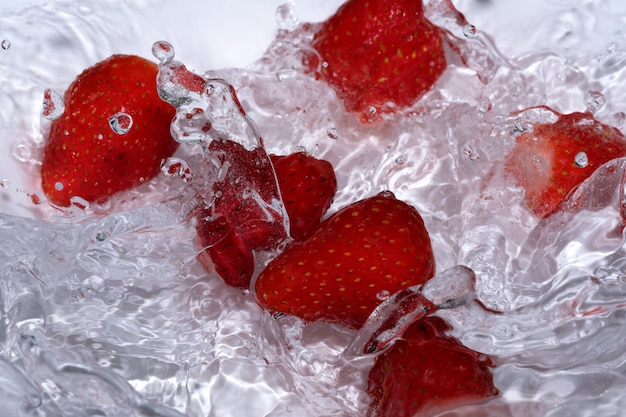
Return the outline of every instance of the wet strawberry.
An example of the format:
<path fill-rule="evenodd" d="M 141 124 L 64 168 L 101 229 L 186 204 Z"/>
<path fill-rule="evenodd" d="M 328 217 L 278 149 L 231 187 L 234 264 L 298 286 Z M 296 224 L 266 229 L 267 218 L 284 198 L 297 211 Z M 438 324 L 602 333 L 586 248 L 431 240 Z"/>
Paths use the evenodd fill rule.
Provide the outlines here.
<path fill-rule="evenodd" d="M 321 24 L 313 39 L 312 45 L 319 52 L 322 62 L 321 77 L 332 86 L 348 111 L 359 113 L 364 121 L 373 119 L 372 109 L 378 114 L 392 112 L 411 105 L 433 86 L 447 66 L 439 29 L 425 18 L 421 0 L 349 0 L 340 7 L 334 15 Z"/>
<path fill-rule="evenodd" d="M 259 276 L 255 288 L 259 303 L 268 310 L 295 315 L 309 321 L 320 319 L 342 323 L 359 328 L 382 299 L 382 294 L 389 294 L 413 285 L 423 284 L 434 275 L 434 262 L 430 239 L 420 215 L 413 207 L 399 200 L 390 192 L 384 192 L 347 206 L 322 222 L 318 230 L 306 241 L 293 244 L 271 262 Z"/>
<path fill-rule="evenodd" d="M 298 241 L 306 240 L 318 227 L 322 218 L 332 203 L 337 187 L 337 183 L 333 167 L 329 162 L 315 158 L 303 152 L 298 152 L 284 156 L 270 155 L 278 182 L 283 202 L 290 221 L 290 236 Z"/>
<path fill-rule="evenodd" d="M 372 399 L 367 417 L 407 417 L 435 415 L 445 410 L 463 405 L 480 402 L 498 395 L 498 391 L 494 386 L 491 370 L 492 362 L 488 357 L 472 350 L 463 345 L 456 339 L 445 334 L 451 329 L 441 318 L 432 316 L 415 322 L 407 330 L 401 340 L 397 340 L 391 348 L 378 356 L 368 378 L 368 392 Z"/>
<path fill-rule="evenodd" d="M 529 207 L 538 217 L 543 218 L 553 213 L 569 192 L 590 176 L 598 167 L 615 158 L 626 156 L 626 139 L 618 129 L 600 123 L 589 113 L 560 114 L 555 123 L 535 124 L 532 129 L 519 135 L 514 148 L 506 158 L 505 167 L 508 174 L 513 176 L 518 185 L 524 188 L 526 201 Z"/>
<path fill-rule="evenodd" d="M 132 188 L 154 177 L 159 173 L 162 161 L 173 154 L 178 145 L 170 136 L 170 125 L 175 113 L 174 108 L 159 98 L 156 85 L 157 65 L 140 57 L 125 55 L 114 55 L 86 70 L 76 78 L 65 93 L 65 111 L 58 119 L 53 121 L 45 146 L 42 167 L 42 188 L 50 202 L 60 206 L 70 206 L 72 197 L 79 197 L 89 202 L 103 202 L 115 193 Z"/>

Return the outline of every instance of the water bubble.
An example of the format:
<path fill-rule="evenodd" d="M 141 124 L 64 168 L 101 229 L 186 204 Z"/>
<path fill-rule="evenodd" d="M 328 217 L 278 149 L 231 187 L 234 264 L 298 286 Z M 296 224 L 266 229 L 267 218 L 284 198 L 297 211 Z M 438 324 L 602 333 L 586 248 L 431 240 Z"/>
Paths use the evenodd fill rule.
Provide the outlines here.
<path fill-rule="evenodd" d="M 0 47 L 4 50 L 8 50 L 11 46 L 11 42 L 5 39 L 0 42 Z"/>
<path fill-rule="evenodd" d="M 386 290 L 381 290 L 383 291 L 379 291 L 376 295 L 376 298 L 381 301 L 383 301 L 387 300 L 390 296 L 391 295 L 390 291 Z"/>
<path fill-rule="evenodd" d="M 602 93 L 595 91 L 588 91 L 585 95 L 585 102 L 586 108 L 588 112 L 594 113 L 603 107 L 606 102 L 606 98 Z"/>
<path fill-rule="evenodd" d="M 541 156 L 537 155 L 535 155 L 534 157 L 533 155 L 531 162 L 534 169 L 541 173 L 545 172 L 547 170 L 548 164 L 546 160 Z"/>
<path fill-rule="evenodd" d="M 73 206 L 78 208 L 82 210 L 86 210 L 90 208 L 90 204 L 88 201 L 81 197 L 77 196 L 72 196 L 70 199 L 70 204 Z"/>
<path fill-rule="evenodd" d="M 170 63 L 175 57 L 175 52 L 173 46 L 169 42 L 165 41 L 156 41 L 152 46 L 152 53 L 154 57 L 158 59 L 161 63 L 166 64 Z"/>
<path fill-rule="evenodd" d="M 608 53 L 613 53 L 617 51 L 618 47 L 618 43 L 614 41 L 609 43 L 606 49 Z"/>
<path fill-rule="evenodd" d="M 471 24 L 466 24 L 463 28 L 463 33 L 465 37 L 469 38 L 473 38 L 476 36 L 477 30 L 475 26 Z"/>
<path fill-rule="evenodd" d="M 587 154 L 584 152 L 578 152 L 575 156 L 574 161 L 576 166 L 580 168 L 584 168 L 588 166 L 588 162 L 589 163 Z"/>
<path fill-rule="evenodd" d="M 299 22 L 294 12 L 291 4 L 283 4 L 277 7 L 276 14 L 276 21 L 280 30 L 284 30 L 291 31 L 297 28 Z"/>
<path fill-rule="evenodd" d="M 127 114 L 122 112 L 118 112 L 109 118 L 109 124 L 112 130 L 117 134 L 122 135 L 128 133 L 132 126 L 133 120 L 131 116 Z"/>
<path fill-rule="evenodd" d="M 55 190 L 60 191 L 61 191 L 65 188 L 64 187 L 63 183 L 59 182 L 56 182 L 54 185 Z"/>
<path fill-rule="evenodd" d="M 58 119 L 62 115 L 64 111 L 64 104 L 63 97 L 58 93 L 51 89 L 46 89 L 44 92 L 42 115 L 47 119 L 52 120 Z"/>
<path fill-rule="evenodd" d="M 187 163 L 183 160 L 179 158 L 171 157 L 163 161 L 161 167 L 161 171 L 167 176 L 171 177 L 178 176 L 186 182 L 190 181 L 192 178 L 192 174 L 191 169 Z"/>
<path fill-rule="evenodd" d="M 463 153 L 467 155 L 468 156 L 470 160 L 474 161 L 479 159 L 480 155 L 476 152 L 475 151 L 472 146 L 468 145 L 466 145 L 463 150 Z"/>
<path fill-rule="evenodd" d="M 329 128 L 328 128 L 326 132 L 328 137 L 331 139 L 335 140 L 338 139 L 339 135 L 337 129 L 333 127 Z"/>

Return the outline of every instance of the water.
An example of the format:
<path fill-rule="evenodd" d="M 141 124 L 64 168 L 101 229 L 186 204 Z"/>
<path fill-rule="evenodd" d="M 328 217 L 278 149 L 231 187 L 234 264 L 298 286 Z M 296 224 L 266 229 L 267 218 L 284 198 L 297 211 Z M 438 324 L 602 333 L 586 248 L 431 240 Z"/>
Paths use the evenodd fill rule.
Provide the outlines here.
<path fill-rule="evenodd" d="M 617 3 L 541 1 L 510 14 L 502 11 L 508 2 L 457 1 L 467 20 L 448 10 L 446 2 L 430 1 L 427 9 L 433 20 L 451 30 L 450 41 L 463 59 L 449 49 L 450 66 L 434 90 L 415 106 L 411 114 L 365 128 L 344 112 L 328 87 L 303 74 L 302 60 L 312 57 L 304 46 L 310 33 L 298 26 L 310 14 L 304 6 L 269 8 L 270 34 L 252 36 L 262 47 L 253 54 L 224 45 L 241 34 L 224 22 L 212 37 L 198 29 L 223 12 L 198 2 L 181 9 L 160 1 L 59 3 L 7 11 L 0 19 L 0 63 L 2 156 L 0 199 L 0 388 L 1 416 L 282 416 L 363 416 L 367 403 L 363 390 L 371 357 L 354 357 L 343 352 L 357 340 L 353 332 L 319 323 L 307 325 L 292 317 L 273 318 L 261 311 L 249 294 L 223 286 L 220 280 L 208 276 L 195 260 L 194 236 L 177 197 L 196 174 L 198 146 L 190 142 L 162 166 L 162 176 L 102 207 L 74 208 L 64 216 L 49 207 L 36 184 L 43 135 L 50 121 L 41 115 L 45 89 L 60 93 L 80 70 L 114 52 L 133 52 L 152 59 L 153 42 L 167 40 L 177 53 L 172 58 L 165 44 L 156 45 L 164 63 L 176 59 L 192 69 L 234 85 L 249 119 L 237 119 L 235 135 L 261 135 L 269 153 L 306 150 L 335 164 L 340 189 L 331 210 L 387 188 L 419 209 L 431 234 L 439 273 L 446 275 L 465 264 L 474 270 L 479 301 L 438 312 L 454 326 L 454 334 L 470 347 L 495 356 L 495 381 L 503 396 L 480 406 L 465 407 L 445 415 L 554 416 L 616 416 L 626 407 L 626 353 L 622 347 L 626 329 L 626 297 L 623 184 L 626 160 L 617 160 L 602 168 L 570 198 L 568 210 L 540 222 L 525 209 L 521 193 L 502 176 L 502 158 L 513 145 L 513 137 L 535 120 L 550 120 L 554 115 L 542 109 L 519 113 L 524 108 L 546 104 L 563 112 L 591 110 L 600 121 L 624 128 L 626 105 L 624 12 Z M 331 1 L 321 3 L 320 10 L 332 11 Z M 250 15 L 265 16 L 252 5 Z M 254 27 L 255 23 L 244 20 L 239 27 Z"/>

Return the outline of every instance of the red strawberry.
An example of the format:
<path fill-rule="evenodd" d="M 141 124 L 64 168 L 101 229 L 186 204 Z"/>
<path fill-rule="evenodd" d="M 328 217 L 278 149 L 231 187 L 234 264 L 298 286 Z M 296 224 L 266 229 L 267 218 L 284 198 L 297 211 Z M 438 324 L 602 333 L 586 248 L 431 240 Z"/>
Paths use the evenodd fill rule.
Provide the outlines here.
<path fill-rule="evenodd" d="M 162 160 L 172 155 L 179 145 L 170 136 L 170 123 L 175 113 L 174 108 L 159 98 L 156 85 L 157 65 L 138 56 L 114 55 L 86 70 L 71 84 L 65 94 L 65 110 L 59 119 L 53 121 L 45 147 L 42 168 L 42 187 L 50 202 L 62 206 L 69 206 L 71 197 L 77 196 L 89 202 L 102 202 L 117 192 L 129 189 L 159 174 Z"/>
<path fill-rule="evenodd" d="M 406 417 L 434 415 L 446 409 L 468 404 L 480 402 L 498 395 L 498 390 L 494 387 L 491 369 L 492 363 L 489 358 L 464 346 L 456 339 L 445 334 L 451 329 L 440 317 L 431 316 L 415 322 L 405 332 L 403 339 L 396 341 L 392 347 L 377 357 L 374 365 L 369 374 L 368 391 L 372 399 L 367 417 Z"/>
<path fill-rule="evenodd" d="M 285 223 L 280 205 L 280 194 L 270 159 L 263 148 L 259 147 L 249 150 L 240 144 L 231 140 L 216 139 L 211 142 L 208 148 L 208 152 L 212 157 L 217 169 L 216 175 L 218 179 L 209 193 L 211 200 L 212 210 L 214 214 L 226 217 L 231 225 L 239 232 L 246 243 L 252 250 L 266 250 L 275 249 L 286 237 Z"/>
<path fill-rule="evenodd" d="M 565 115 L 560 115 L 555 123 L 536 124 L 529 130 L 519 135 L 514 148 L 505 160 L 505 170 L 515 178 L 518 185 L 524 188 L 526 201 L 531 210 L 540 218 L 546 217 L 554 212 L 570 191 L 586 179 L 601 165 L 615 158 L 626 156 L 626 141 L 623 134 L 618 129 L 604 125 L 594 119 L 590 113 L 574 113 Z"/>
<path fill-rule="evenodd" d="M 381 295 L 395 292 L 407 287 L 424 283 L 434 275 L 434 261 L 430 240 L 422 219 L 414 208 L 398 199 L 390 192 L 385 192 L 347 206 L 324 221 L 316 232 L 306 241 L 293 244 L 271 262 L 256 280 L 255 289 L 260 304 L 269 310 L 292 314 L 310 321 L 321 319 L 343 323 L 355 327 L 360 327 L 381 300 Z"/>
<path fill-rule="evenodd" d="M 228 285 L 245 289 L 249 288 L 250 280 L 254 272 L 254 259 L 252 251 L 246 243 L 239 232 L 233 228 L 226 218 L 222 216 L 212 219 L 209 213 L 205 211 L 197 216 L 197 223 L 196 228 L 199 246 L 204 249 L 198 254 L 198 259 L 207 272 L 214 270 Z"/>
<path fill-rule="evenodd" d="M 421 0 L 348 0 L 329 19 L 322 23 L 314 37 L 312 44 L 321 56 L 322 61 L 321 76 L 333 87 L 348 111 L 360 113 L 363 120 L 370 120 L 372 116 L 370 108 L 375 108 L 377 112 L 393 112 L 395 108 L 409 106 L 431 88 L 446 68 L 446 62 L 439 29 L 425 18 Z"/>
<path fill-rule="evenodd" d="M 322 218 L 332 203 L 337 187 L 337 183 L 333 167 L 329 162 L 315 158 L 303 152 L 299 152 L 284 156 L 270 155 L 278 182 L 284 205 L 290 220 L 290 235 L 297 241 L 305 240 L 316 230 L 320 223 Z"/>

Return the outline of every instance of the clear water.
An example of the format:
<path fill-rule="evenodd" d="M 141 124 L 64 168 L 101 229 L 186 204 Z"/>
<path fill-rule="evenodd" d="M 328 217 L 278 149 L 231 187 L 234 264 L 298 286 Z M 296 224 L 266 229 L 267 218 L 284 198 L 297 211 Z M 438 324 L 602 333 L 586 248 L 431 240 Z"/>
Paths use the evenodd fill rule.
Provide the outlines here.
<path fill-rule="evenodd" d="M 535 2 L 524 8 L 468 0 L 455 2 L 468 19 L 451 12 L 446 1 L 430 1 L 427 9 L 433 20 L 451 30 L 450 66 L 434 90 L 416 104 L 410 116 L 393 118 L 371 128 L 358 125 L 352 116 L 343 113 L 330 88 L 302 73 L 302 47 L 310 33 L 298 27 L 298 9 L 282 7 L 269 17 L 277 31 L 259 41 L 268 47 L 241 70 L 227 55 L 240 52 L 214 46 L 243 35 L 231 26 L 247 27 L 248 21 L 221 22 L 219 11 L 195 1 L 184 9 L 164 1 L 106 1 L 85 3 L 67 2 L 8 10 L 0 18 L 0 105 L 2 159 L 0 187 L 0 416 L 295 416 L 362 416 L 368 403 L 363 391 L 371 358 L 341 355 L 356 335 L 349 331 L 319 323 L 307 325 L 289 316 L 275 320 L 257 307 L 253 298 L 206 274 L 196 261 L 192 230 L 183 218 L 179 199 L 198 149 L 185 145 L 168 167 L 182 175 L 164 176 L 122 196 L 113 204 L 62 214 L 47 206 L 36 179 L 47 119 L 41 115 L 45 89 L 60 92 L 81 69 L 115 52 L 133 52 L 150 58 L 153 43 L 164 38 L 174 45 L 177 60 L 232 83 L 270 152 L 282 153 L 302 149 L 331 161 L 337 169 L 340 191 L 331 210 L 387 188 L 419 208 L 430 231 L 440 273 L 465 264 L 476 272 L 478 298 L 498 314 L 472 304 L 439 313 L 453 323 L 455 335 L 470 347 L 495 356 L 495 378 L 502 398 L 445 415 L 549 416 L 616 416 L 626 407 L 626 309 L 626 251 L 622 229 L 626 160 L 617 160 L 600 170 L 570 198 L 570 210 L 540 222 L 525 210 L 521 193 L 502 176 L 502 158 L 512 146 L 515 133 L 532 120 L 551 116 L 542 111 L 515 113 L 528 107 L 546 104 L 562 112 L 590 110 L 602 121 L 624 129 L 626 103 L 624 11 L 614 2 Z M 199 28 L 220 20 L 223 35 L 210 37 Z"/>

